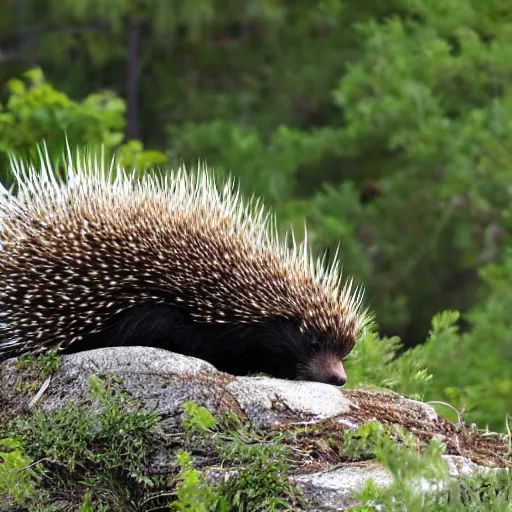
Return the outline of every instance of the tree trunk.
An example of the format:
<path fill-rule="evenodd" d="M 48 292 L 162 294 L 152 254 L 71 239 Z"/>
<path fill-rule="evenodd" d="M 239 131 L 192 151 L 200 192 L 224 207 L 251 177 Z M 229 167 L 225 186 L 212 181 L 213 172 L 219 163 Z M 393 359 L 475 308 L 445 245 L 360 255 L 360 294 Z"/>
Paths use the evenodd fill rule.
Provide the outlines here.
<path fill-rule="evenodd" d="M 127 26 L 127 34 L 128 38 L 127 45 L 126 91 L 127 113 L 127 120 L 125 136 L 127 140 L 132 139 L 137 139 L 139 130 L 139 114 L 138 110 L 140 77 L 140 45 L 141 25 L 138 19 L 134 16 L 129 18 Z"/>

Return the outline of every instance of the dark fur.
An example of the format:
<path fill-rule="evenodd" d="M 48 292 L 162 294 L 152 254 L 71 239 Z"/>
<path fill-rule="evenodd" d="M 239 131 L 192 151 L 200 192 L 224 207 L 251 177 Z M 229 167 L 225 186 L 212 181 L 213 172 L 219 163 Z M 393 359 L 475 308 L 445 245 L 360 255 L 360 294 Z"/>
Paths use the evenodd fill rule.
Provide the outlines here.
<path fill-rule="evenodd" d="M 269 320 L 264 323 L 242 324 L 210 324 L 194 322 L 186 313 L 172 306 L 145 304 L 131 309 L 115 317 L 105 329 L 98 333 L 86 335 L 79 343 L 73 343 L 66 351 L 70 353 L 108 346 L 152 346 L 196 357 L 211 362 L 217 369 L 236 375 L 244 375 L 261 372 L 280 378 L 293 379 L 298 377 L 307 380 L 309 375 L 300 371 L 316 348 L 316 336 L 312 333 L 301 333 L 294 321 L 282 319 Z"/>

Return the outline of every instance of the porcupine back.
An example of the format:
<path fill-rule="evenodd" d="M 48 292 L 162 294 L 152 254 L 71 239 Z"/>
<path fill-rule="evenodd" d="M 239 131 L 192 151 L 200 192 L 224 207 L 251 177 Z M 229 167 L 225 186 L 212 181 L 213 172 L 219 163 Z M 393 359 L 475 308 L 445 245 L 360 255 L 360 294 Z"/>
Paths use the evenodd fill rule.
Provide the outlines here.
<path fill-rule="evenodd" d="M 330 380 L 317 375 L 326 358 L 343 359 L 352 349 L 356 336 L 368 318 L 360 307 L 361 291 L 352 291 L 352 283 L 342 284 L 337 262 L 328 267 L 311 256 L 306 242 L 290 246 L 278 237 L 273 220 L 258 200 L 244 202 L 231 180 L 219 188 L 205 167 L 188 174 L 184 168 L 168 174 L 146 174 L 140 179 L 114 163 L 108 168 L 91 157 L 66 157 L 66 178 L 57 178 L 46 152 L 42 152 L 38 167 L 11 161 L 18 194 L 0 193 L 0 283 L 0 358 L 27 352 L 40 352 L 54 347 L 76 351 L 108 345 L 152 345 L 203 358 L 223 370 L 238 374 L 262 370 L 281 377 Z M 311 358 L 322 353 L 324 361 L 316 361 L 312 370 Z"/>

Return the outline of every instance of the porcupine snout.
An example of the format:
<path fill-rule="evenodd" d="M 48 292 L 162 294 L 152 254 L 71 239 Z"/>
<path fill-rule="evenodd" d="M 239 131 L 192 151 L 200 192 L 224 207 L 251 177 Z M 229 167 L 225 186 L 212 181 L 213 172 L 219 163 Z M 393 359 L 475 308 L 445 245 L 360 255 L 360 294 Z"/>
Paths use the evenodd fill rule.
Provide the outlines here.
<path fill-rule="evenodd" d="M 347 381 L 347 376 L 342 361 L 335 354 L 325 353 L 319 353 L 312 357 L 312 358 L 307 365 L 307 377 L 311 380 L 339 386 L 344 386 Z"/>

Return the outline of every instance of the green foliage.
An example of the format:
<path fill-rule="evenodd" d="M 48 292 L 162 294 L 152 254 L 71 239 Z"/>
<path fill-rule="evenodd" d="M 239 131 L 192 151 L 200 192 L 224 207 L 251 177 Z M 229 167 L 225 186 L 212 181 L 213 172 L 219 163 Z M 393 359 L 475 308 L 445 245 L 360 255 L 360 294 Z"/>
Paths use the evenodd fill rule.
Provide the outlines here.
<path fill-rule="evenodd" d="M 47 461 L 45 473 L 39 470 L 37 475 L 39 479 L 44 475 L 43 483 L 48 482 L 47 478 L 58 481 L 62 487 L 77 485 L 81 480 L 96 489 L 82 502 L 82 509 L 87 510 L 88 504 L 94 497 L 94 503 L 102 504 L 102 500 L 115 500 L 126 505 L 129 495 L 137 494 L 137 489 L 152 484 L 152 480 L 146 475 L 147 456 L 155 447 L 155 443 L 158 438 L 158 417 L 154 412 L 143 410 L 140 404 L 121 390 L 113 378 L 106 383 L 94 375 L 89 382 L 93 404 L 70 402 L 64 407 L 50 412 L 36 410 L 26 418 L 18 420 L 12 428 L 25 454 L 33 460 Z M 21 472 L 19 478 L 32 477 L 33 471 Z M 131 491 L 122 490 L 130 483 Z M 12 452 L 11 459 L 17 453 Z"/>
<path fill-rule="evenodd" d="M 19 425 L 19 433 L 28 445 L 28 452 L 37 457 L 47 457 L 53 461 L 57 461 L 71 471 L 75 471 L 76 461 L 84 458 L 93 458 L 88 442 L 95 429 L 94 418 L 90 415 L 83 415 L 80 406 L 75 404 L 50 415 L 37 411 L 32 418 L 23 422 Z"/>
<path fill-rule="evenodd" d="M 489 290 L 486 300 L 471 310 L 466 316 L 471 328 L 469 332 L 460 333 L 457 323 L 459 319 L 458 312 L 446 311 L 435 316 L 432 321 L 432 331 L 425 343 L 407 351 L 396 357 L 401 345 L 399 339 L 380 338 L 376 333 L 371 331 L 362 338 L 346 364 L 351 380 L 351 386 L 372 385 L 390 389 L 414 397 L 426 400 L 445 401 L 459 411 L 466 422 L 489 427 L 496 431 L 505 431 L 505 415 L 511 408 L 512 375 L 509 366 L 502 363 L 510 358 L 510 345 L 501 341 L 503 334 L 511 329 L 509 312 L 512 305 L 509 283 L 512 278 L 512 263 L 508 258 L 503 265 L 491 265 L 481 274 Z M 443 414 L 449 413 L 448 409 L 444 407 L 438 411 Z M 458 419 L 450 413 L 451 420 Z"/>
<path fill-rule="evenodd" d="M 359 26 L 365 42 L 364 56 L 342 78 L 333 98 L 343 109 L 347 124 L 345 134 L 349 145 L 358 153 L 378 150 L 385 155 L 387 172 L 380 175 L 380 186 L 388 192 L 367 213 L 368 227 L 379 250 L 372 271 L 382 280 L 386 273 L 408 298 L 403 304 L 408 316 L 418 322 L 420 312 L 435 313 L 424 309 L 427 303 L 436 304 L 436 310 L 451 306 L 448 297 L 456 297 L 446 283 L 457 282 L 456 294 L 465 294 L 464 287 L 472 285 L 469 270 L 498 255 L 497 238 L 483 236 L 497 217 L 495 208 L 505 208 L 510 200 L 507 190 L 510 173 L 510 146 L 508 133 L 501 128 L 510 118 L 508 83 L 509 69 L 500 66 L 500 73 L 495 73 L 496 63 L 503 60 L 510 35 L 506 24 L 491 43 L 484 43 L 471 26 L 463 24 L 447 34 L 434 24 L 410 20 L 409 16 L 394 16 L 384 23 L 369 21 Z M 389 321 L 387 315 L 393 312 L 384 310 L 380 321 Z M 466 271 L 466 279 L 457 278 Z M 437 279 L 429 279 L 434 271 Z"/>
<path fill-rule="evenodd" d="M 61 368 L 62 362 L 62 358 L 57 349 L 53 349 L 39 355 L 36 357 L 30 354 L 24 355 L 18 359 L 18 365 L 20 369 L 32 368 L 42 377 L 47 377 L 54 374 Z"/>
<path fill-rule="evenodd" d="M 49 376 L 57 372 L 61 367 L 62 363 L 62 359 L 56 350 L 51 350 L 39 356 L 38 361 L 39 370 L 42 376 L 45 377 Z"/>
<path fill-rule="evenodd" d="M 88 150 L 95 151 L 103 148 L 107 151 L 106 159 L 116 150 L 120 162 L 129 168 L 144 169 L 164 163 L 166 159 L 165 155 L 158 151 L 144 151 L 141 141 L 130 141 L 123 144 L 125 121 L 125 102 L 112 92 L 91 93 L 81 102 L 74 101 L 48 83 L 39 67 L 24 73 L 24 81 L 16 78 L 9 81 L 7 85 L 9 95 L 5 105 L 0 105 L 0 162 L 7 163 L 8 157 L 14 154 L 19 157 L 29 159 L 36 156 L 37 148 L 43 140 L 47 145 L 52 155 L 59 157 L 66 149 L 66 142 L 72 147 L 87 146 Z M 10 184 L 10 177 L 4 173 L 0 178 L 6 184 Z"/>
<path fill-rule="evenodd" d="M 139 141 L 131 140 L 116 149 L 115 157 L 119 164 L 127 168 L 132 168 L 144 171 L 150 168 L 161 165 L 166 163 L 167 157 L 161 152 L 153 150 L 144 150 L 142 143 Z"/>
<path fill-rule="evenodd" d="M 251 445 L 237 437 L 231 445 L 222 446 L 221 454 L 224 460 L 239 461 L 244 465 L 235 478 L 229 479 L 223 487 L 222 492 L 230 504 L 237 510 L 271 511 L 286 510 L 295 510 L 297 490 L 288 480 L 288 466 L 286 462 L 287 449 L 275 441 L 271 443 Z"/>
<path fill-rule="evenodd" d="M 101 408 L 99 430 L 103 453 L 97 454 L 94 458 L 96 463 L 100 463 L 112 471 L 129 471 L 132 478 L 139 482 L 150 483 L 145 475 L 146 456 L 155 448 L 151 442 L 157 438 L 158 415 L 154 412 L 143 409 L 141 404 L 114 386 L 105 386 L 104 382 L 96 376 L 91 376 L 91 396 L 97 399 Z"/>
<path fill-rule="evenodd" d="M 346 362 L 346 368 L 350 376 L 349 387 L 375 387 L 395 391 L 416 398 L 422 398 L 429 387 L 432 376 L 426 370 L 428 359 L 425 348 L 428 343 L 408 350 L 398 357 L 398 353 L 402 347 L 399 337 L 387 338 L 381 338 L 371 327 L 362 336 Z M 445 323 L 437 321 L 433 336 L 437 335 L 443 331 Z"/>
<path fill-rule="evenodd" d="M 241 179 L 245 191 L 260 194 L 277 208 L 282 227 L 301 226 L 306 215 L 316 250 L 334 249 L 340 242 L 346 270 L 367 285 L 369 299 L 385 331 L 403 335 L 407 347 L 423 339 L 432 314 L 445 308 L 465 310 L 474 304 L 476 273 L 481 264 L 499 257 L 503 240 L 495 234 L 509 201 L 510 143 L 507 127 L 510 117 L 510 66 L 508 60 L 511 12 L 496 3 L 454 0 L 442 5 L 437 1 L 396 0 L 383 3 L 364 1 L 352 5 L 340 0 L 287 3 L 274 0 L 257 1 L 239 10 L 232 1 L 221 5 L 210 0 L 176 3 L 119 0 L 106 5 L 98 0 L 28 2 L 21 19 L 5 7 L 1 19 L 22 22 L 15 35 L 38 24 L 43 12 L 55 29 L 41 35 L 37 45 L 30 45 L 31 57 L 44 65 L 58 87 L 86 100 L 78 102 L 40 82 L 41 75 L 32 73 L 37 84 L 12 81 L 13 103 L 27 106 L 28 97 L 36 102 L 17 120 L 18 113 L 7 112 L 10 121 L 0 144 L 10 151 L 30 147 L 43 138 L 57 144 L 64 130 L 73 144 L 105 144 L 108 148 L 121 144 L 125 105 L 117 95 L 94 90 L 124 91 L 127 24 L 132 19 L 145 25 L 148 34 L 141 45 L 141 128 L 145 141 L 163 151 L 141 155 L 136 141 L 118 152 L 138 168 L 163 163 L 167 153 L 172 163 L 205 160 L 221 174 L 232 172 Z M 366 207 L 359 203 L 360 187 L 367 182 L 375 182 L 383 195 Z M 22 141 L 13 147 L 12 136 Z"/>
<path fill-rule="evenodd" d="M 1 181 L 8 186 L 7 155 L 30 158 L 41 139 L 47 140 L 52 156 L 63 151 L 66 136 L 71 146 L 105 147 L 107 159 L 115 152 L 123 165 L 143 171 L 156 165 L 205 162 L 222 178 L 230 172 L 239 178 L 245 195 L 259 195 L 276 210 L 280 232 L 292 225 L 300 240 L 305 219 L 314 252 L 332 255 L 339 244 L 345 273 L 365 285 L 368 305 L 375 311 L 381 332 L 366 331 L 347 363 L 350 385 L 388 388 L 415 397 L 454 405 L 466 421 L 503 431 L 506 414 L 512 412 L 511 295 L 512 262 L 511 181 L 512 63 L 508 57 L 512 40 L 512 9 L 502 1 L 430 0 L 280 2 L 267 0 L 246 3 L 203 0 L 173 2 L 76 0 L 29 0 L 0 6 L 0 32 L 20 50 L 19 59 L 1 66 L 0 151 Z M 145 27 L 140 43 L 140 140 L 124 141 L 126 104 L 121 97 L 127 87 L 129 22 Z M 213 428 L 203 411 L 195 420 L 207 430 Z M 11 49 L 2 36 L 0 55 L 8 59 Z M 39 62 L 46 73 L 37 68 L 22 74 L 27 62 Z M 46 375 L 57 369 L 51 357 L 42 372 Z M 365 197 L 368 186 L 376 196 Z"/>
<path fill-rule="evenodd" d="M 205 160 L 220 173 L 232 172 L 239 177 L 246 192 L 261 194 L 276 207 L 281 227 L 301 227 L 306 216 L 316 250 L 341 246 L 345 269 L 365 284 L 370 302 L 386 332 L 407 333 L 407 347 L 422 339 L 433 314 L 449 307 L 464 310 L 474 304 L 477 268 L 499 256 L 501 248 L 501 212 L 509 203 L 510 143 L 506 128 L 510 116 L 507 66 L 497 65 L 505 59 L 510 23 L 495 6 L 487 9 L 464 0 L 458 0 L 446 11 L 433 1 L 419 5 L 415 2 L 386 3 L 386 18 L 374 3 L 349 6 L 329 1 L 322 36 L 314 38 L 304 32 L 300 43 L 294 38 L 300 31 L 314 27 L 322 9 L 317 2 L 288 10 L 289 19 L 301 18 L 300 28 L 284 30 L 283 39 L 269 38 L 280 47 L 279 83 L 269 83 L 266 98 L 280 98 L 264 108 L 257 93 L 259 76 L 255 70 L 247 71 L 246 104 L 219 77 L 221 91 L 174 93 L 189 106 L 186 117 L 166 126 L 171 162 Z M 350 38 L 350 60 L 343 70 L 328 51 L 319 52 L 320 45 L 334 45 L 336 27 L 345 34 L 345 42 L 337 39 L 338 61 L 344 58 Z M 374 180 L 383 195 L 365 207 L 360 202 L 360 186 Z M 224 73 L 214 50 L 204 48 L 204 55 L 217 65 L 216 69 L 208 68 L 210 82 Z M 482 19 L 494 19 L 492 34 L 481 37 Z M 241 44 L 230 52 L 234 66 L 248 48 Z M 306 117 L 313 112 L 323 119 L 316 124 Z M 347 25 L 359 20 L 355 34 Z M 252 53 L 255 68 L 259 64 L 257 51 Z M 299 63 L 292 63 L 290 44 Z M 240 123 L 239 111 L 249 112 Z M 262 42 L 261 54 L 268 49 Z"/>
<path fill-rule="evenodd" d="M 15 438 L 0 439 L 0 496 L 5 496 L 12 499 L 13 503 L 20 505 L 24 504 L 36 494 L 36 489 L 41 477 L 34 469 L 30 468 L 31 460 L 25 456 L 21 447 L 20 440 Z"/>
<path fill-rule="evenodd" d="M 73 145 L 87 142 L 92 145 L 101 144 L 111 147 L 121 143 L 123 135 L 125 106 L 124 101 L 112 93 L 93 93 L 79 103 L 73 101 L 63 93 L 56 90 L 46 81 L 42 72 L 38 67 L 24 73 L 25 81 L 14 79 L 10 80 L 7 85 L 10 95 L 0 115 L 0 124 L 2 135 L 0 139 L 0 151 L 7 153 L 17 151 L 30 149 L 44 140 L 51 143 L 62 144 L 65 134 Z"/>
<path fill-rule="evenodd" d="M 363 456 L 372 455 L 391 472 L 393 482 L 391 486 L 380 488 L 371 480 L 358 496 L 364 505 L 350 508 L 351 512 L 360 512 L 380 509 L 388 511 L 438 512 L 490 511 L 510 512 L 509 506 L 512 495 L 512 479 L 505 472 L 482 475 L 463 476 L 460 481 L 450 476 L 447 464 L 443 459 L 444 447 L 440 440 L 433 438 L 429 444 L 419 449 L 417 438 L 397 427 L 386 427 L 372 420 L 355 430 L 348 430 L 345 435 L 345 452 L 349 457 L 356 458 Z"/>
<path fill-rule="evenodd" d="M 299 492 L 288 480 L 287 449 L 278 435 L 269 439 L 246 427 L 235 416 L 226 413 L 218 423 L 208 411 L 192 402 L 184 404 L 183 433 L 168 444 L 176 453 L 178 473 L 169 492 L 151 494 L 151 489 L 167 482 L 147 475 L 147 461 L 149 454 L 165 441 L 160 432 L 156 413 L 142 409 L 140 404 L 120 389 L 116 378 L 110 377 L 106 382 L 94 375 L 90 379 L 91 403 L 70 402 L 60 409 L 49 412 L 37 410 L 9 427 L 10 437 L 0 441 L 0 459 L 0 491 L 15 503 L 25 506 L 31 512 L 53 511 L 53 496 L 69 494 L 82 497 L 77 509 L 86 512 L 92 510 L 140 510 L 140 504 L 173 494 L 174 498 L 169 504 L 172 511 L 227 512 L 233 510 L 273 511 L 286 510 L 299 510 Z M 195 467 L 193 453 L 200 453 L 202 458 L 222 465 L 209 467 L 209 471 L 219 471 L 220 483 L 212 484 L 203 469 Z M 230 475 L 231 468 L 236 471 L 236 475 Z"/>
<path fill-rule="evenodd" d="M 257 130 L 242 127 L 233 122 L 217 120 L 210 123 L 175 125 L 168 127 L 168 132 L 173 143 L 170 149 L 171 161 L 177 164 L 183 160 L 186 164 L 195 166 L 198 156 L 205 160 L 215 171 L 218 177 L 233 174 L 240 178 L 241 185 L 248 194 L 262 195 L 270 201 L 287 199 L 292 200 L 296 191 L 296 171 L 303 166 L 313 165 L 321 161 L 325 154 L 338 140 L 338 132 L 331 130 L 317 130 L 307 133 L 285 126 L 280 126 L 265 141 Z"/>
<path fill-rule="evenodd" d="M 189 432 L 196 433 L 203 433 L 215 427 L 216 423 L 215 419 L 205 407 L 199 406 L 194 402 L 186 402 L 182 405 L 185 412 L 185 417 L 181 425 Z"/>
<path fill-rule="evenodd" d="M 189 452 L 182 451 L 177 454 L 177 459 L 181 469 L 178 478 L 176 494 L 176 500 L 171 503 L 170 508 L 175 511 L 192 512 L 223 512 L 229 510 L 225 498 L 221 496 L 215 488 L 204 482 L 201 472 L 193 467 Z"/>
<path fill-rule="evenodd" d="M 481 273 L 487 292 L 484 300 L 469 311 L 465 317 L 470 324 L 469 332 L 459 333 L 454 326 L 446 330 L 441 338 L 429 341 L 432 350 L 426 349 L 427 366 L 434 376 L 432 383 L 432 387 L 425 397 L 432 400 L 441 399 L 446 400 L 459 409 L 467 412 L 466 419 L 481 426 L 487 425 L 494 430 L 505 431 L 505 413 L 512 411 L 512 368 L 507 362 L 512 356 L 510 345 L 506 333 L 511 332 L 510 306 L 512 308 L 512 297 L 509 284 L 512 277 L 512 260 L 509 256 L 502 264 L 489 266 Z"/>
<path fill-rule="evenodd" d="M 288 480 L 289 467 L 287 463 L 288 449 L 281 441 L 281 436 L 276 436 L 268 440 L 253 430 L 243 425 L 236 416 L 226 413 L 219 424 L 208 411 L 193 402 L 183 404 L 185 415 L 182 424 L 186 430 L 195 436 L 190 440 L 190 449 L 204 451 L 209 446 L 222 462 L 223 467 L 228 468 L 232 464 L 237 474 L 229 477 L 214 489 L 207 488 L 201 474 L 192 467 L 189 452 L 178 453 L 178 460 L 182 470 L 179 477 L 180 483 L 176 493 L 177 501 L 173 502 L 173 510 L 210 510 L 214 511 L 235 510 L 267 511 L 296 510 L 299 504 L 299 492 Z"/>
<path fill-rule="evenodd" d="M 90 492 L 85 492 L 83 500 L 79 507 L 77 512 L 109 512 L 108 506 L 98 502 L 94 503 L 93 499 Z"/>
<path fill-rule="evenodd" d="M 491 266 L 482 274 L 492 290 L 488 299 L 468 313 L 467 318 L 473 323 L 470 332 L 460 333 L 458 325 L 459 313 L 455 311 L 446 311 L 433 316 L 431 334 L 424 343 L 404 352 L 399 337 L 381 338 L 371 327 L 363 335 L 345 364 L 349 377 L 349 386 L 388 389 L 416 399 L 431 401 L 443 401 L 455 408 L 466 422 L 489 427 L 496 431 L 505 431 L 505 415 L 510 409 L 510 391 L 512 387 L 512 379 L 508 367 L 503 367 L 503 360 L 509 358 L 507 345 L 492 347 L 481 340 L 498 339 L 500 334 L 510 328 L 509 309 L 512 305 L 508 283 L 512 276 L 512 265 L 509 261 L 505 266 Z M 446 415 L 455 421 L 459 418 L 450 408 L 435 404 L 440 414 Z"/>

